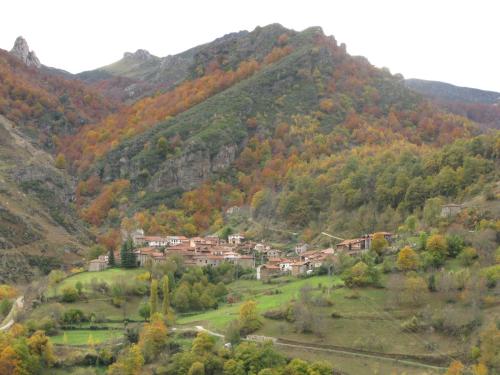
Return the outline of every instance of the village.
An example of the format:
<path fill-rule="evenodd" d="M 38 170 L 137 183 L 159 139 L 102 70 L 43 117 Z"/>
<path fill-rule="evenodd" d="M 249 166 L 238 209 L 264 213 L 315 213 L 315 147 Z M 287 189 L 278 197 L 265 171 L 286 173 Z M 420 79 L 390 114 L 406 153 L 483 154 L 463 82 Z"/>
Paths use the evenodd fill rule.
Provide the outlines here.
<path fill-rule="evenodd" d="M 264 243 L 247 240 L 244 235 L 238 233 L 229 235 L 226 239 L 215 235 L 188 238 L 184 236 L 147 236 L 141 228 L 126 236 L 132 240 L 137 267 L 144 267 L 149 264 L 164 263 L 169 258 L 176 256 L 182 259 L 185 266 L 214 267 L 226 262 L 248 269 L 255 269 L 257 280 L 267 280 L 274 277 L 288 274 L 294 276 L 306 275 L 311 274 L 325 263 L 334 264 L 338 261 L 340 255 L 359 256 L 370 249 L 372 240 L 375 234 L 367 234 L 358 238 L 343 240 L 333 247 L 322 249 L 315 249 L 305 243 L 295 245 L 293 251 L 284 252 Z M 95 259 L 91 260 L 88 265 L 88 271 L 93 272 L 103 271 L 109 267 L 109 255 L 102 255 Z M 380 232 L 390 245 L 393 241 L 393 234 L 389 232 Z M 114 256 L 116 262 L 120 263 L 120 251 L 115 251 Z"/>

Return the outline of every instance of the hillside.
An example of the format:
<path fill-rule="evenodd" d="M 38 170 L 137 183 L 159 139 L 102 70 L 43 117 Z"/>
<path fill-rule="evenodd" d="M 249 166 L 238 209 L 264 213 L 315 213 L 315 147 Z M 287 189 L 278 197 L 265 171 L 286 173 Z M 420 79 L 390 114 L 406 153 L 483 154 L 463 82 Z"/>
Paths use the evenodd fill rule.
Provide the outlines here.
<path fill-rule="evenodd" d="M 14 281 L 21 282 L 26 281 L 39 273 L 43 273 L 63 263 L 80 262 L 84 243 L 89 243 L 88 234 L 81 223 L 75 218 L 75 213 L 71 206 L 73 195 L 74 183 L 70 177 L 62 171 L 55 168 L 52 156 L 30 144 L 11 122 L 0 116 L 0 247 L 2 255 L 0 265 L 0 282 Z"/>
<path fill-rule="evenodd" d="M 105 200 L 98 191 L 80 196 L 82 216 L 94 223 L 109 223 L 107 211 L 114 208 L 120 212 L 120 220 L 128 225 L 142 225 L 129 220 L 138 212 L 155 225 L 145 224 L 163 233 L 181 232 L 192 235 L 198 232 L 220 230 L 225 226 L 224 211 L 231 206 L 251 206 L 253 219 L 272 222 L 280 228 L 293 227 L 315 237 L 321 230 L 334 229 L 347 235 L 384 228 L 396 229 L 406 215 L 423 208 L 427 199 L 440 196 L 445 201 L 460 199 L 496 181 L 497 161 L 493 139 L 478 138 L 471 143 L 460 141 L 480 134 L 480 127 L 463 117 L 453 115 L 408 89 L 400 76 L 375 68 L 364 58 L 351 56 L 331 37 L 325 36 L 320 28 L 311 28 L 301 32 L 263 32 L 282 28 L 273 25 L 248 33 L 236 34 L 230 37 L 260 41 L 253 54 L 219 46 L 227 37 L 196 49 L 215 51 L 208 57 L 195 55 L 197 60 L 226 62 L 213 66 L 197 78 L 186 80 L 162 94 L 142 99 L 100 123 L 83 127 L 79 133 L 67 139 L 61 149 L 82 181 L 98 178 L 109 192 L 124 181 L 131 183 L 125 199 Z M 463 173 L 464 168 L 480 179 L 473 187 L 471 177 L 457 179 L 450 186 L 448 181 Z M 258 236 L 261 227 L 243 224 L 240 228 Z M 173 226 L 160 217 L 171 217 L 179 225 Z M 449 152 L 459 153 L 459 160 L 449 160 Z M 232 42 L 237 46 L 248 42 Z M 341 217 L 352 219 L 346 223 Z"/>
<path fill-rule="evenodd" d="M 117 106 L 94 90 L 75 80 L 69 80 L 49 72 L 46 67 L 29 66 L 23 60 L 4 50 L 0 50 L 0 79 L 3 83 L 0 87 L 0 113 L 15 123 L 20 127 L 21 131 L 33 141 L 47 149 L 54 150 L 58 137 L 71 134 L 84 124 L 97 121 L 115 109 Z"/>

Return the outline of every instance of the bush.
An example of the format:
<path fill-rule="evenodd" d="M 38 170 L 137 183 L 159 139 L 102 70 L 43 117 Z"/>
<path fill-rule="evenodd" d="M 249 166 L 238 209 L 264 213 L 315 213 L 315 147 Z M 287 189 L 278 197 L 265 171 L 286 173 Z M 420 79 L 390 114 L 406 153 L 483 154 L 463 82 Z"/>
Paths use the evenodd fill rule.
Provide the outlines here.
<path fill-rule="evenodd" d="M 263 313 L 263 316 L 268 319 L 277 320 L 284 320 L 286 315 L 286 314 L 283 310 L 277 309 L 273 310 L 269 310 Z"/>
<path fill-rule="evenodd" d="M 486 277 L 487 286 L 490 288 L 494 288 L 499 280 L 500 280 L 500 264 L 499 264 L 492 266 L 482 269 L 481 274 Z"/>
<path fill-rule="evenodd" d="M 478 253 L 476 249 L 471 247 L 465 247 L 458 256 L 457 258 L 464 267 L 468 267 L 472 265 L 478 257 Z"/>
<path fill-rule="evenodd" d="M 405 321 L 401 324 L 401 329 L 405 332 L 417 332 L 425 328 L 426 326 L 423 322 L 419 321 L 421 320 L 415 316 L 414 316 L 409 319 Z"/>
<path fill-rule="evenodd" d="M 465 245 L 463 238 L 457 235 L 450 235 L 446 237 L 446 239 L 448 254 L 451 257 L 456 257 L 464 249 Z"/>
<path fill-rule="evenodd" d="M 77 301 L 79 296 L 78 292 L 76 288 L 72 286 L 67 286 L 62 289 L 62 293 L 61 300 L 62 302 L 71 303 Z"/>
<path fill-rule="evenodd" d="M 371 265 L 369 266 L 364 262 L 360 261 L 351 268 L 347 270 L 342 274 L 342 278 L 347 286 L 350 287 L 369 286 L 367 285 L 380 286 L 380 272 L 376 268 Z"/>
<path fill-rule="evenodd" d="M 76 309 L 71 309 L 64 312 L 62 317 L 62 321 L 66 324 L 79 324 L 79 323 L 87 321 L 87 319 L 85 315 L 82 310 Z"/>

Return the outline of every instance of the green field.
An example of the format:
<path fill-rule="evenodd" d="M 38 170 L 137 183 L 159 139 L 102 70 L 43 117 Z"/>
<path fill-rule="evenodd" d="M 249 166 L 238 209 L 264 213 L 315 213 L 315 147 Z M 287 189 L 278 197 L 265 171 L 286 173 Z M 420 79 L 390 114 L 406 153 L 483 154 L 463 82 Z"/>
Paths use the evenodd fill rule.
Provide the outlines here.
<path fill-rule="evenodd" d="M 132 281 L 137 276 L 146 272 L 146 270 L 141 268 L 131 269 L 112 268 L 99 272 L 84 272 L 69 276 L 59 283 L 56 287 L 47 289 L 47 297 L 53 297 L 59 294 L 62 289 L 67 286 L 75 286 L 77 282 L 81 282 L 83 285 L 83 293 L 91 293 L 90 285 L 93 280 L 100 282 L 100 281 L 104 281 L 108 283 L 112 283 L 121 280 Z"/>
<path fill-rule="evenodd" d="M 348 374 L 379 374 L 383 375 L 388 374 L 399 375 L 433 375 L 442 374 L 445 372 L 425 367 L 412 366 L 392 361 L 380 359 L 381 360 L 374 359 L 355 357 L 348 355 L 339 354 L 316 351 L 303 350 L 276 346 L 279 351 L 291 358 L 299 358 L 311 361 L 326 361 L 332 364 L 335 369 L 342 371 Z"/>
<path fill-rule="evenodd" d="M 240 280 L 228 285 L 229 291 L 241 293 L 242 297 L 242 301 L 234 304 L 225 304 L 221 306 L 216 310 L 212 310 L 198 314 L 178 317 L 177 323 L 184 325 L 192 325 L 195 323 L 199 323 L 211 329 L 219 330 L 223 329 L 228 322 L 238 317 L 238 312 L 243 301 L 251 299 L 257 301 L 259 313 L 267 310 L 277 308 L 287 303 L 292 299 L 297 298 L 303 286 L 308 285 L 312 287 L 316 287 L 320 284 L 327 286 L 334 286 L 342 285 L 342 281 L 338 277 L 318 276 L 304 279 L 284 278 L 282 283 L 272 284 L 265 284 L 259 281 L 253 280 Z M 279 291 L 279 294 L 266 294 L 274 291 Z"/>
<path fill-rule="evenodd" d="M 87 345 L 89 341 L 89 337 L 93 337 L 92 338 L 95 344 L 99 344 L 111 340 L 123 337 L 123 330 L 69 330 L 55 336 L 50 337 L 52 343 L 56 344 L 75 345 Z M 64 334 L 66 334 L 66 341 L 65 343 Z"/>

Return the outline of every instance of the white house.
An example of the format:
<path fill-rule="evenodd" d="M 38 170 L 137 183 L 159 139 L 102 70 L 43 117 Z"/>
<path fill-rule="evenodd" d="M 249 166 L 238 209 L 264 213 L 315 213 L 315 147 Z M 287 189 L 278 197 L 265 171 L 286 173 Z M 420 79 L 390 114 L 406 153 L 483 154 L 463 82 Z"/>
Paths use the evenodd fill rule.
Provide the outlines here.
<path fill-rule="evenodd" d="M 242 243 L 245 239 L 246 238 L 242 235 L 238 233 L 237 234 L 233 234 L 228 236 L 228 240 L 229 244 L 237 245 Z"/>

